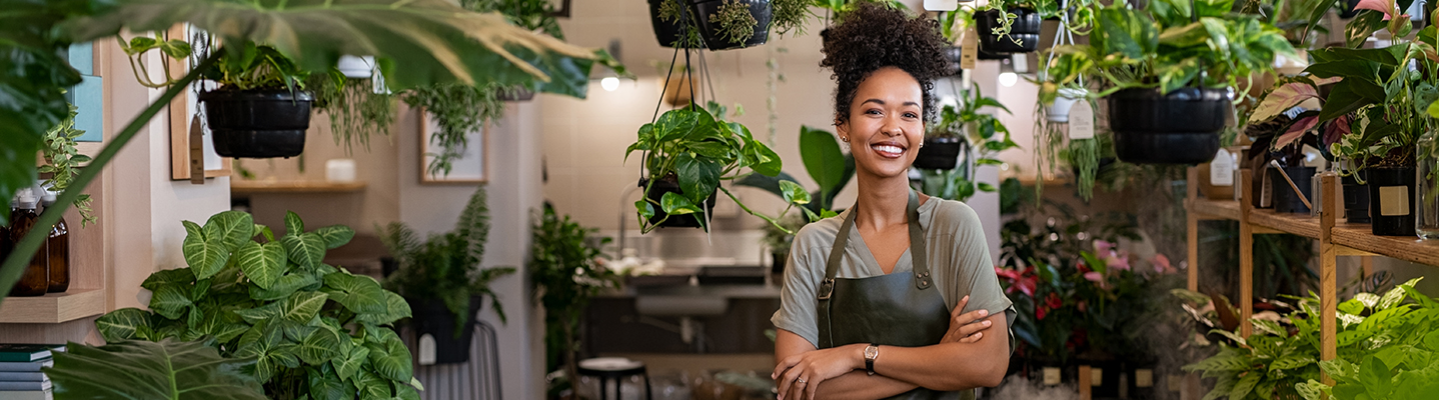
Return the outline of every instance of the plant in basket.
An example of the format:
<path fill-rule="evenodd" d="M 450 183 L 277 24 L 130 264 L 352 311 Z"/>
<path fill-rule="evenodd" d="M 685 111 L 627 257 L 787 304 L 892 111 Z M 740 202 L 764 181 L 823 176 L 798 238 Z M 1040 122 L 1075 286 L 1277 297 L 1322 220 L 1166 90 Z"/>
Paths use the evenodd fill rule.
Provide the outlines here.
<path fill-rule="evenodd" d="M 1142 9 L 1130 9 L 1122 4 L 1098 9 L 1096 26 L 1087 45 L 1068 45 L 1055 48 L 1056 63 L 1064 63 L 1070 71 L 1062 74 L 1050 73 L 1051 83 L 1042 86 L 1042 97 L 1053 98 L 1061 87 L 1078 82 L 1081 76 L 1099 88 L 1094 97 L 1105 97 L 1108 104 L 1108 123 L 1115 136 L 1115 151 L 1121 161 L 1136 163 L 1192 164 L 1208 161 L 1216 154 L 1219 144 L 1219 134 L 1232 112 L 1230 91 L 1239 85 L 1239 78 L 1270 71 L 1276 54 L 1294 56 L 1294 50 L 1281 31 L 1262 22 L 1257 16 L 1231 13 L 1232 1 L 1200 1 L 1191 8 L 1188 0 L 1157 0 Z"/>
<path fill-rule="evenodd" d="M 480 268 L 490 227 L 485 187 L 481 186 L 475 192 L 460 215 L 453 231 L 440 234 L 432 234 L 423 242 L 414 230 L 400 222 L 394 222 L 383 228 L 376 226 L 384 243 L 400 267 L 386 279 L 385 286 L 405 297 L 414 315 L 411 321 L 419 335 L 431 335 L 435 340 L 435 360 L 437 364 L 468 362 L 473 331 L 470 319 L 479 311 L 485 297 L 489 297 L 496 313 L 503 323 L 507 319 L 499 299 L 489 286 L 492 281 L 515 272 L 513 267 Z"/>
<path fill-rule="evenodd" d="M 779 175 L 782 164 L 780 157 L 762 143 L 754 139 L 746 127 L 738 123 L 716 120 L 715 115 L 724 116 L 726 109 L 711 101 L 709 111 L 693 105 L 664 113 L 655 121 L 639 128 L 637 141 L 627 148 L 626 157 L 639 150 L 646 175 L 640 182 L 646 197 L 635 203 L 643 232 L 647 233 L 669 222 L 682 226 L 693 226 L 708 230 L 709 215 L 719 192 L 723 192 L 747 212 L 783 229 L 776 219 L 751 210 L 719 184 L 723 181 L 738 179 L 754 173 L 770 176 Z M 810 201 L 808 192 L 794 182 L 782 181 L 781 186 L 787 206 L 785 213 L 795 205 L 803 205 Z"/>

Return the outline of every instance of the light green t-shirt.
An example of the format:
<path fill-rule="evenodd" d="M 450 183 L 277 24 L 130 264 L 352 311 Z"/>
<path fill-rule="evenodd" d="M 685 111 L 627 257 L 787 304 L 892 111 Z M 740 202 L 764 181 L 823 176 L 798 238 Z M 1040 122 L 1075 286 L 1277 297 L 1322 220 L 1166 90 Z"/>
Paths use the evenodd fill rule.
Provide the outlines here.
<path fill-rule="evenodd" d="M 993 315 L 1004 311 L 1009 326 L 1013 324 L 1015 313 L 1011 302 L 1005 295 L 997 279 L 979 218 L 970 207 L 961 202 L 932 197 L 918 207 L 919 221 L 926 237 L 929 266 L 935 285 L 949 311 L 966 295 L 972 296 L 964 312 L 986 308 Z M 821 220 L 807 225 L 796 234 L 784 273 L 780 308 L 770 319 L 776 327 L 795 333 L 817 347 L 818 340 L 816 291 L 826 272 L 826 262 L 841 224 L 852 208 L 837 216 Z M 836 278 L 868 278 L 884 274 L 857 229 L 851 229 Z M 893 272 L 911 271 L 913 267 L 910 250 L 906 250 L 895 265 Z M 1014 338 L 1011 330 L 1009 335 L 1010 349 L 1014 348 Z"/>

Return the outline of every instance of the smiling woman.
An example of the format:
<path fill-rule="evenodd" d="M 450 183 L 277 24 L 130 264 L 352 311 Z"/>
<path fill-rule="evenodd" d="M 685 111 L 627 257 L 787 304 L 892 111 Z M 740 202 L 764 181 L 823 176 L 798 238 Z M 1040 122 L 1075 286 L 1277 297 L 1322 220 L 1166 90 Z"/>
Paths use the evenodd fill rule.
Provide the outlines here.
<path fill-rule="evenodd" d="M 849 398 L 957 399 L 973 397 L 973 388 L 998 386 L 1006 369 L 1011 338 L 991 326 L 1007 327 L 1014 311 L 998 285 L 977 214 L 963 203 L 935 198 L 910 190 L 907 173 L 924 139 L 924 125 L 935 113 L 932 81 L 945 67 L 937 23 L 926 17 L 908 18 L 900 11 L 865 4 L 841 16 L 839 24 L 823 32 L 825 58 L 820 65 L 833 69 L 836 82 L 835 126 L 841 140 L 851 144 L 858 183 L 858 202 L 841 215 L 809 224 L 796 235 L 784 279 L 781 306 L 772 319 L 777 328 L 775 377 L 779 384 L 780 399 Z"/>

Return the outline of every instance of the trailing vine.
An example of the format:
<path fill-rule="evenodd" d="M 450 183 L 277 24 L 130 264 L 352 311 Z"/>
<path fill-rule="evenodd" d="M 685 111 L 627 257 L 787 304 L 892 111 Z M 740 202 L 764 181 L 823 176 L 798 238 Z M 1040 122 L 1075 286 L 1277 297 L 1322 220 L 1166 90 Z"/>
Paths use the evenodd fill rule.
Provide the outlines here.
<path fill-rule="evenodd" d="M 376 89 L 371 79 L 348 79 L 336 71 L 330 74 L 312 76 L 308 85 L 312 90 L 317 108 L 324 109 L 329 117 L 332 136 L 337 145 L 343 144 L 347 153 L 352 153 L 354 143 L 359 143 L 368 151 L 370 136 L 377 134 L 387 136 L 396 114 L 396 106 L 393 95 L 386 93 L 376 93 Z"/>
<path fill-rule="evenodd" d="M 726 41 L 737 44 L 742 44 L 754 36 L 757 20 L 750 11 L 749 5 L 739 0 L 722 0 L 722 3 L 716 13 L 710 16 L 710 22 L 719 26 L 720 39 Z"/>
<path fill-rule="evenodd" d="M 1093 189 L 1098 168 L 1099 151 L 1098 140 L 1093 138 L 1071 140 L 1068 147 L 1070 163 L 1077 171 L 1077 185 L 1080 196 L 1086 201 L 1092 200 L 1093 194 Z"/>
<path fill-rule="evenodd" d="M 434 117 L 439 129 L 430 140 L 430 145 L 438 147 L 439 151 L 428 154 L 434 157 L 426 169 L 426 173 L 432 175 L 448 175 L 452 168 L 453 161 L 461 156 L 469 144 L 467 134 L 482 129 L 485 122 L 503 117 L 505 105 L 500 97 L 502 90 L 516 90 L 497 85 L 478 87 L 462 84 L 445 84 L 411 89 L 404 96 L 405 102 L 411 106 L 422 108 Z"/>

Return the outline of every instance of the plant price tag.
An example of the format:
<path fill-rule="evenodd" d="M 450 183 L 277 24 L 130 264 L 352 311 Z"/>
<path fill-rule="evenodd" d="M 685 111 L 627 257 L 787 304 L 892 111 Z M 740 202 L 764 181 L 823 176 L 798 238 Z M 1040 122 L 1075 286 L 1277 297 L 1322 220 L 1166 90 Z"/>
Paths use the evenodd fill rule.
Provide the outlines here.
<path fill-rule="evenodd" d="M 1092 368 L 1090 371 L 1091 378 L 1090 381 L 1090 386 L 1097 387 L 1103 385 L 1103 368 Z"/>
<path fill-rule="evenodd" d="M 1094 111 L 1088 100 L 1082 99 L 1075 103 L 1070 111 L 1069 118 L 1069 127 L 1068 136 L 1070 140 L 1081 139 L 1090 139 L 1095 136 L 1094 117 Z"/>
<path fill-rule="evenodd" d="M 1045 367 L 1043 370 L 1043 383 L 1046 385 L 1057 385 L 1061 383 L 1061 372 L 1059 368 L 1049 367 Z"/>
<path fill-rule="evenodd" d="M 1385 186 L 1379 188 L 1380 212 L 1380 216 L 1404 216 L 1410 214 L 1409 195 L 1408 186 Z"/>
<path fill-rule="evenodd" d="M 966 70 L 973 70 L 976 66 L 977 60 L 978 34 L 976 29 L 972 26 L 964 31 L 961 47 L 961 51 L 960 68 Z"/>

